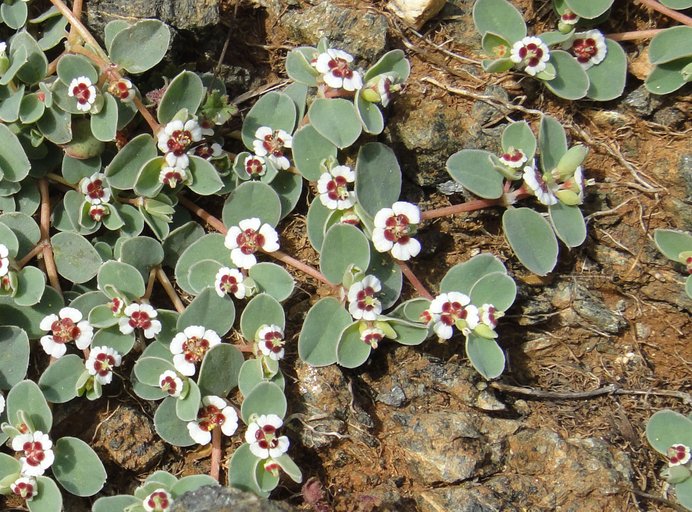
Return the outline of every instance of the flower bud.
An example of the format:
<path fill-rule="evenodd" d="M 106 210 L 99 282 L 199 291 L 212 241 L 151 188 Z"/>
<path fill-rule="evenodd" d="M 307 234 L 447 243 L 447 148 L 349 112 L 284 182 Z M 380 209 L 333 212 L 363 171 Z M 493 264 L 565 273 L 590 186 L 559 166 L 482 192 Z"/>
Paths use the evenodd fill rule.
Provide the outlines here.
<path fill-rule="evenodd" d="M 576 170 L 583 162 L 588 154 L 588 149 L 583 145 L 579 144 L 569 149 L 560 159 L 556 167 L 552 172 L 554 178 L 558 180 L 564 181 L 570 178 L 574 174 Z"/>
<path fill-rule="evenodd" d="M 570 206 L 580 205 L 582 201 L 578 194 L 571 190 L 567 189 L 560 189 L 555 192 L 555 194 L 560 201 L 564 204 Z"/>
<path fill-rule="evenodd" d="M 498 334 L 491 328 L 489 326 L 482 323 L 479 323 L 475 328 L 473 332 L 479 336 L 484 338 L 493 339 L 498 337 Z"/>

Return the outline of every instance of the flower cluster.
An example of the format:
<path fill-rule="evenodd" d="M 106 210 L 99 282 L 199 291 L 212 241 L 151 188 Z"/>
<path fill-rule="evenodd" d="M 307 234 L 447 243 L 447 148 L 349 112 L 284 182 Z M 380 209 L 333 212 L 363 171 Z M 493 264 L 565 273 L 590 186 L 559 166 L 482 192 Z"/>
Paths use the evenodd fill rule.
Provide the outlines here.
<path fill-rule="evenodd" d="M 265 159 L 269 161 L 277 170 L 285 170 L 289 169 L 291 165 L 289 160 L 284 151 L 292 147 L 292 136 L 282 129 L 273 129 L 267 126 L 262 126 L 256 130 L 253 145 L 255 159 L 260 156 L 261 160 L 253 162 L 250 156 L 245 162 L 246 170 L 249 163 L 252 167 L 253 173 L 248 172 L 251 176 L 263 174 L 266 170 Z"/>
<path fill-rule="evenodd" d="M 458 329 L 465 336 L 474 333 L 485 338 L 496 338 L 495 329 L 497 325 L 497 321 L 504 313 L 497 310 L 492 304 L 483 304 L 479 307 L 472 304 L 469 296 L 459 292 L 447 292 L 439 295 L 432 300 L 429 307 L 421 316 L 421 320 L 432 326 L 433 330 L 438 337 L 445 340 L 450 339 L 454 333 L 454 328 Z"/>
<path fill-rule="evenodd" d="M 86 202 L 89 203 L 89 216 L 96 222 L 101 221 L 103 217 L 110 213 L 110 209 L 108 204 L 111 198 L 112 194 L 111 190 L 107 183 L 105 174 L 97 172 L 88 177 L 84 178 L 80 181 L 79 186 L 80 191 L 84 194 Z"/>
<path fill-rule="evenodd" d="M 593 66 L 599 64 L 606 58 L 607 52 L 606 40 L 600 31 L 594 29 L 586 32 L 581 32 L 575 33 L 573 37 L 564 43 L 562 47 L 570 52 L 584 69 L 588 69 Z"/>
<path fill-rule="evenodd" d="M 690 447 L 682 444 L 675 444 L 668 448 L 668 458 L 670 467 L 684 465 L 688 464 L 692 459 L 692 453 Z"/>
<path fill-rule="evenodd" d="M 142 506 L 146 512 L 170 512 L 173 501 L 171 494 L 166 490 L 162 488 L 158 488 L 143 499 Z"/>
<path fill-rule="evenodd" d="M 197 419 L 188 423 L 187 427 L 191 438 L 200 445 L 210 444 L 212 436 L 211 432 L 218 426 L 224 435 L 229 436 L 233 435 L 236 431 L 238 427 L 238 415 L 234 408 L 229 405 L 223 398 L 216 396 L 211 395 L 203 397 L 201 406 L 198 412 Z"/>
<path fill-rule="evenodd" d="M 0 277 L 6 276 L 9 272 L 9 251 L 6 245 L 0 243 Z"/>
<path fill-rule="evenodd" d="M 347 91 L 355 91 L 362 88 L 363 85 L 361 73 L 352 68 L 353 56 L 344 51 L 336 49 L 327 49 L 326 52 L 319 54 L 312 64 L 321 75 L 322 81 L 329 87 L 333 89 L 343 89 Z"/>
<path fill-rule="evenodd" d="M 170 344 L 170 350 L 173 355 L 173 361 L 176 371 L 185 376 L 193 376 L 196 371 L 196 365 L 200 363 L 208 351 L 213 347 L 221 343 L 221 339 L 217 333 L 210 329 L 206 329 L 202 326 L 188 326 L 180 333 L 176 334 Z"/>
<path fill-rule="evenodd" d="M 48 435 L 40 431 L 19 433 L 11 439 L 11 447 L 19 456 L 19 461 L 21 465 L 20 473 L 16 479 L 10 483 L 10 489 L 12 493 L 28 502 L 34 499 L 38 494 L 36 477 L 42 476 L 53 463 L 55 459 L 52 442 Z"/>
<path fill-rule="evenodd" d="M 419 208 L 411 203 L 399 201 L 394 203 L 392 208 L 384 208 L 378 211 L 374 218 L 374 226 L 372 238 L 375 249 L 379 252 L 386 252 L 391 251 L 392 256 L 399 260 L 405 261 L 418 255 L 421 249 L 420 242 L 411 236 L 416 232 L 417 225 L 421 221 Z"/>
<path fill-rule="evenodd" d="M 372 275 L 367 275 L 361 280 L 352 284 L 349 288 L 347 296 L 349 303 L 348 309 L 353 318 L 357 320 L 361 320 L 372 321 L 376 320 L 382 311 L 382 306 L 380 300 L 376 297 L 382 288 L 380 280 L 376 277 Z"/>
<path fill-rule="evenodd" d="M 255 253 L 259 250 L 266 252 L 276 252 L 279 248 L 278 235 L 274 228 L 266 223 L 262 223 L 259 218 L 254 217 L 240 221 L 238 226 L 232 226 L 228 231 L 225 238 L 225 246 L 231 250 L 231 260 L 238 267 L 245 269 L 249 269 L 257 263 Z"/>
<path fill-rule="evenodd" d="M 534 76 L 546 69 L 546 65 L 550 58 L 550 52 L 548 48 L 540 38 L 532 36 L 528 36 L 514 43 L 511 49 L 510 58 L 512 62 L 514 62 L 516 67 L 523 70 L 529 75 Z"/>
<path fill-rule="evenodd" d="M 67 352 L 66 344 L 73 341 L 79 350 L 85 350 L 90 346 L 93 336 L 93 328 L 87 320 L 83 320 L 83 315 L 79 310 L 69 307 L 65 307 L 59 310 L 58 314 L 51 314 L 43 318 L 39 325 L 41 330 L 50 332 L 50 334 L 45 335 L 40 338 L 41 345 L 46 353 L 54 358 L 60 358 Z"/>
<path fill-rule="evenodd" d="M 256 342 L 259 353 L 263 356 L 276 361 L 283 359 L 285 353 L 284 346 L 285 345 L 283 329 L 276 325 L 263 324 L 258 330 L 256 336 Z"/>
<path fill-rule="evenodd" d="M 155 319 L 159 313 L 150 305 L 133 303 L 125 307 L 120 314 L 115 312 L 120 308 L 122 303 L 119 300 L 118 304 L 114 303 L 114 315 L 118 316 L 121 315 L 118 322 L 121 334 L 131 334 L 137 329 L 141 329 L 145 338 L 152 339 L 161 332 L 162 327 L 161 322 Z"/>
<path fill-rule="evenodd" d="M 97 91 L 91 80 L 85 76 L 79 76 L 71 81 L 68 87 L 68 97 L 75 97 L 77 109 L 86 113 L 92 111 L 95 106 L 97 95 Z"/>
<path fill-rule="evenodd" d="M 247 288 L 244 283 L 245 277 L 242 272 L 235 268 L 221 267 L 216 274 L 214 284 L 214 288 L 219 296 L 223 297 L 229 294 L 234 295 L 237 299 L 241 299 L 245 298 L 248 292 Z"/>
<path fill-rule="evenodd" d="M 192 144 L 202 141 L 203 131 L 196 118 L 184 120 L 176 119 L 169 122 L 158 131 L 158 149 L 164 154 L 164 161 L 159 176 L 159 182 L 174 189 L 178 184 L 186 182 L 189 178 L 189 152 L 193 151 Z"/>
<path fill-rule="evenodd" d="M 102 385 L 106 385 L 111 383 L 113 374 L 113 369 L 121 364 L 122 357 L 114 348 L 103 346 L 92 348 L 85 364 L 88 372 L 97 381 Z"/>
<path fill-rule="evenodd" d="M 123 78 L 109 84 L 108 91 L 110 93 L 124 103 L 129 103 L 133 101 L 136 95 L 136 92 L 132 83 L 129 79 Z"/>
<path fill-rule="evenodd" d="M 320 202 L 326 207 L 333 210 L 346 210 L 352 208 L 355 202 L 355 192 L 349 189 L 349 185 L 355 182 L 355 173 L 350 167 L 343 165 L 336 165 L 320 176 L 317 183 L 317 188 L 319 195 Z"/>
<path fill-rule="evenodd" d="M 583 171 L 581 166 L 576 167 L 572 174 L 561 174 L 557 172 L 542 173 L 533 163 L 524 167 L 523 177 L 525 185 L 536 197 L 538 201 L 542 204 L 550 206 L 558 203 L 559 201 L 567 205 L 578 205 L 583 203 L 585 186 L 592 182 L 584 180 Z"/>
<path fill-rule="evenodd" d="M 256 416 L 249 424 L 245 434 L 245 440 L 249 445 L 251 453 L 262 460 L 266 460 L 264 468 L 268 471 L 273 472 L 279 470 L 275 465 L 271 464 L 272 460 L 279 457 L 288 451 L 289 445 L 289 439 L 285 436 L 278 436 L 277 431 L 283 426 L 283 422 L 279 416 L 274 414 Z"/>

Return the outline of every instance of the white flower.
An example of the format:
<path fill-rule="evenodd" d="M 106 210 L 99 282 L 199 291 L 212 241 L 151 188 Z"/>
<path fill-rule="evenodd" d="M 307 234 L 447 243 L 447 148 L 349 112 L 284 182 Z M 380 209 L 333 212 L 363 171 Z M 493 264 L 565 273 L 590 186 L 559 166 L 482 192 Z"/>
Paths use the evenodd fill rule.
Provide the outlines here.
<path fill-rule="evenodd" d="M 492 304 L 484 304 L 478 309 L 479 317 L 479 321 L 491 329 L 495 329 L 497 325 L 497 318 L 502 315 L 497 310 Z"/>
<path fill-rule="evenodd" d="M 175 371 L 167 370 L 159 376 L 159 387 L 170 396 L 176 398 L 180 397 L 184 384 L 182 380 Z"/>
<path fill-rule="evenodd" d="M 452 337 L 453 333 L 454 325 L 466 335 L 478 325 L 479 321 L 479 316 L 478 309 L 474 306 L 470 304 L 470 299 L 467 295 L 457 292 L 442 293 L 432 301 L 428 310 L 433 322 L 433 330 L 441 339 L 448 339 Z"/>
<path fill-rule="evenodd" d="M 113 368 L 120 366 L 122 358 L 118 352 L 112 348 L 104 346 L 92 348 L 88 358 L 85 364 L 88 373 L 93 376 L 100 384 L 105 385 L 111 383 L 113 374 Z"/>
<path fill-rule="evenodd" d="M 0 42 L 0 57 L 2 57 L 6 56 L 6 52 L 7 46 L 6 42 Z"/>
<path fill-rule="evenodd" d="M 347 297 L 349 302 L 348 310 L 354 319 L 370 321 L 376 320 L 382 309 L 381 301 L 374 296 L 381 291 L 381 284 L 378 278 L 372 275 L 367 275 L 362 280 L 351 285 L 349 289 Z"/>
<path fill-rule="evenodd" d="M 289 445 L 289 439 L 285 436 L 277 437 L 277 430 L 282 427 L 283 423 L 280 417 L 274 413 L 267 415 L 261 415 L 257 417 L 249 424 L 245 434 L 245 440 L 250 446 L 250 451 L 257 457 L 261 459 L 275 459 L 287 452 Z"/>
<path fill-rule="evenodd" d="M 317 189 L 321 203 L 328 208 L 334 210 L 334 209 L 343 210 L 351 208 L 355 202 L 355 192 L 348 190 L 348 184 L 355 182 L 355 173 L 350 167 L 342 165 L 338 165 L 321 175 L 317 183 Z"/>
<path fill-rule="evenodd" d="M 519 41 L 515 42 L 511 50 L 510 59 L 532 77 L 544 70 L 550 57 L 550 53 L 548 48 L 539 37 L 528 36 Z"/>
<path fill-rule="evenodd" d="M 581 32 L 574 34 L 573 38 L 562 44 L 563 48 L 569 50 L 580 64 L 583 69 L 587 69 L 602 62 L 606 58 L 607 52 L 607 47 L 605 39 L 601 32 L 597 30 L 590 30 L 586 32 Z"/>
<path fill-rule="evenodd" d="M 163 488 L 157 488 L 143 500 L 142 505 L 146 512 L 170 512 L 173 501 L 171 494 Z"/>
<path fill-rule="evenodd" d="M 100 222 L 103 218 L 105 216 L 109 215 L 110 209 L 106 203 L 102 203 L 100 204 L 94 204 L 90 205 L 89 209 L 88 214 L 92 220 L 96 222 Z"/>
<path fill-rule="evenodd" d="M 292 148 L 292 136 L 283 130 L 273 130 L 270 127 L 264 126 L 257 129 L 255 133 L 255 139 L 253 142 L 253 146 L 255 154 L 261 157 L 265 157 L 279 170 L 287 170 L 290 166 L 290 162 L 284 154 L 284 148 Z"/>
<path fill-rule="evenodd" d="M 68 96 L 76 98 L 78 111 L 89 112 L 94 104 L 96 97 L 96 89 L 89 78 L 85 76 L 81 76 L 73 79 L 70 83 L 68 89 Z"/>
<path fill-rule="evenodd" d="M 570 10 L 566 8 L 564 12 L 560 17 L 560 22 L 565 25 L 570 26 L 576 25 L 580 18 L 580 17 Z"/>
<path fill-rule="evenodd" d="M 411 236 L 416 230 L 416 226 L 420 221 L 420 211 L 417 206 L 407 202 L 394 202 L 392 208 L 384 208 L 378 211 L 374 218 L 374 226 L 372 237 L 375 248 L 378 252 L 385 252 L 390 251 L 396 259 L 405 261 L 419 254 L 421 247 L 420 242 Z"/>
<path fill-rule="evenodd" d="M 675 466 L 687 464 L 692 458 L 691 453 L 690 447 L 682 444 L 676 444 L 667 449 L 667 454 L 669 461 L 669 466 Z"/>
<path fill-rule="evenodd" d="M 135 96 L 135 91 L 132 82 L 127 79 L 123 78 L 110 84 L 108 90 L 113 96 L 117 97 L 120 101 L 124 103 L 128 103 L 133 101 Z"/>
<path fill-rule="evenodd" d="M 395 84 L 397 77 L 388 75 L 381 75 L 378 80 L 377 85 L 377 92 L 380 98 L 381 105 L 386 108 L 391 100 L 392 94 L 393 89 L 398 90 L 400 89 L 400 86 Z"/>
<path fill-rule="evenodd" d="M 1 392 L 0 394 L 0 415 L 4 412 L 5 406 L 5 399 Z"/>
<path fill-rule="evenodd" d="M 341 50 L 335 49 L 329 49 L 324 53 L 320 54 L 313 63 L 318 72 L 322 73 L 324 82 L 330 87 L 336 89 L 342 88 L 348 91 L 354 91 L 362 88 L 363 85 L 362 78 L 359 72 L 352 69 L 351 64 L 353 57 L 349 54 Z"/>
<path fill-rule="evenodd" d="M 539 170 L 532 165 L 524 166 L 523 179 L 527 186 L 534 194 L 540 203 L 547 205 L 552 205 L 557 204 L 558 200 L 551 188 L 545 180 Z"/>
<path fill-rule="evenodd" d="M 88 177 L 81 180 L 79 186 L 80 190 L 85 196 L 86 201 L 93 205 L 96 205 L 109 202 L 111 195 L 111 189 L 107 186 L 105 174 L 97 172 Z"/>
<path fill-rule="evenodd" d="M 146 339 L 152 339 L 161 332 L 162 326 L 160 321 L 154 319 L 157 315 L 157 311 L 151 306 L 147 304 L 139 304 L 133 303 L 124 308 L 124 314 L 125 316 L 119 319 L 119 329 L 122 334 L 131 334 L 136 328 L 141 328 Z"/>
<path fill-rule="evenodd" d="M 231 436 L 236 432 L 238 425 L 238 416 L 234 408 L 228 405 L 224 399 L 217 396 L 205 396 L 202 400 L 202 406 L 199 410 L 197 420 L 189 422 L 187 426 L 190 435 L 194 441 L 201 445 L 205 445 L 211 442 L 211 432 L 215 427 L 220 427 L 223 434 L 227 436 Z"/>
<path fill-rule="evenodd" d="M 500 159 L 503 164 L 511 168 L 521 168 L 526 161 L 527 161 L 527 157 L 521 149 L 517 149 L 511 146 L 507 151 L 500 155 Z"/>
<path fill-rule="evenodd" d="M 0 277 L 7 275 L 9 271 L 9 251 L 6 245 L 0 243 Z"/>
<path fill-rule="evenodd" d="M 234 226 L 229 229 L 225 238 L 225 246 L 231 250 L 231 260 L 238 267 L 245 269 L 249 269 L 257 263 L 254 253 L 259 250 L 266 252 L 273 252 L 279 250 L 278 236 L 277 232 L 267 223 L 262 224 L 260 219 L 255 217 L 240 221 L 238 226 Z"/>
<path fill-rule="evenodd" d="M 93 328 L 88 321 L 82 319 L 82 313 L 75 308 L 67 307 L 63 307 L 57 314 L 52 314 L 45 317 L 40 323 L 40 330 L 49 331 L 52 333 L 41 337 L 40 342 L 46 353 L 55 358 L 60 358 L 65 354 L 66 350 L 65 344 L 69 342 L 74 341 L 77 347 L 82 350 L 86 349 L 91 343 L 93 335 Z"/>
<path fill-rule="evenodd" d="M 196 371 L 196 364 L 201 362 L 208 350 L 214 346 L 221 343 L 221 339 L 217 333 L 210 329 L 206 329 L 202 326 L 188 326 L 182 332 L 175 335 L 170 344 L 169 349 L 174 356 L 173 361 L 175 369 L 181 374 L 187 376 L 193 376 Z"/>
<path fill-rule="evenodd" d="M 40 431 L 35 431 L 18 435 L 12 439 L 11 445 L 13 450 L 20 453 L 21 472 L 23 476 L 40 476 L 54 463 L 54 454 L 52 450 L 52 442 L 47 434 L 45 434 Z"/>
<path fill-rule="evenodd" d="M 37 483 L 34 477 L 21 476 L 21 477 L 14 481 L 10 486 L 11 491 L 16 495 L 28 502 L 38 495 L 37 488 Z"/>
<path fill-rule="evenodd" d="M 174 188 L 180 183 L 184 183 L 189 179 L 186 171 L 184 168 L 175 166 L 170 166 L 164 163 L 159 174 L 159 182 L 172 188 Z M 181 162 L 178 158 L 175 162 Z"/>
<path fill-rule="evenodd" d="M 284 334 L 282 328 L 276 325 L 271 325 L 263 324 L 258 330 L 256 337 L 259 349 L 263 355 L 277 361 L 283 358 L 285 353 L 284 348 L 285 341 L 283 339 Z"/>
<path fill-rule="evenodd" d="M 187 155 L 187 151 L 193 143 L 201 141 L 203 136 L 201 128 L 196 119 L 190 119 L 185 122 L 181 120 L 174 120 L 169 122 L 159 131 L 157 136 L 159 149 L 165 154 L 167 164 L 171 167 L 175 167 L 185 169 L 189 168 L 189 159 Z"/>
<path fill-rule="evenodd" d="M 227 267 L 221 267 L 215 277 L 215 281 L 214 286 L 217 293 L 220 297 L 224 297 L 227 294 L 233 294 L 236 298 L 241 299 L 245 298 L 247 292 L 246 287 L 243 283 L 244 279 L 244 275 L 238 269 L 234 269 Z"/>
<path fill-rule="evenodd" d="M 376 349 L 379 343 L 385 336 L 384 331 L 379 328 L 373 327 L 371 328 L 367 328 L 362 331 L 360 335 L 361 340 L 365 343 L 371 346 L 372 349 Z"/>
<path fill-rule="evenodd" d="M 244 159 L 244 163 L 245 169 L 248 175 L 252 178 L 258 178 L 262 176 L 266 173 L 267 168 L 265 159 L 261 156 L 255 155 L 250 155 Z"/>

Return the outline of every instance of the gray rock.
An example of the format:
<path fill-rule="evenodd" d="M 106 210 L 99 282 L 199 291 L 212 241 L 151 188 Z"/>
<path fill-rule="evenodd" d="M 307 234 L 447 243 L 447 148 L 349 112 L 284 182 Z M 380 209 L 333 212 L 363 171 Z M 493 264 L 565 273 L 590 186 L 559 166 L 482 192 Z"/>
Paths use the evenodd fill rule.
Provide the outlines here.
<path fill-rule="evenodd" d="M 387 21 L 385 17 L 368 10 L 340 7 L 327 0 L 307 9 L 287 11 L 280 19 L 281 25 L 301 44 L 315 45 L 323 37 L 328 38 L 332 47 L 344 50 L 354 55 L 357 65 L 363 65 L 363 60 L 371 64 L 375 62 L 387 48 Z"/>
<path fill-rule="evenodd" d="M 109 416 L 101 423 L 94 440 L 94 447 L 109 460 L 124 469 L 139 473 L 149 469 L 160 460 L 165 450 L 164 442 L 156 435 L 151 420 L 137 408 L 126 406 L 120 406 L 113 414 Z"/>
<path fill-rule="evenodd" d="M 417 495 L 417 502 L 422 512 L 437 512 L 441 511 L 452 512 L 514 512 L 519 510 L 511 505 L 504 495 L 484 486 L 478 486 L 475 482 L 456 487 L 449 487 L 428 490 Z"/>
<path fill-rule="evenodd" d="M 231 487 L 221 486 L 205 486 L 193 491 L 184 493 L 180 498 L 176 499 L 170 512 L 290 512 L 298 510 L 286 504 L 267 500 L 259 497 L 252 493 L 242 491 Z"/>
<path fill-rule="evenodd" d="M 627 95 L 627 97 L 622 102 L 625 106 L 634 110 L 638 114 L 645 116 L 649 116 L 664 103 L 663 101 L 659 96 L 653 95 L 647 91 L 644 85 L 642 85 Z"/>
<path fill-rule="evenodd" d="M 653 116 L 653 121 L 672 129 L 680 128 L 687 119 L 687 115 L 679 109 L 671 106 L 672 107 L 665 107 L 657 111 Z"/>
<path fill-rule="evenodd" d="M 465 192 L 463 186 L 459 183 L 453 180 L 448 180 L 436 186 L 437 191 L 445 195 L 451 195 Z"/>
<path fill-rule="evenodd" d="M 687 196 L 686 201 L 692 201 L 692 153 L 687 153 L 680 156 L 678 167 L 678 172 L 682 180 L 686 187 Z"/>
<path fill-rule="evenodd" d="M 580 326 L 585 323 L 601 331 L 612 334 L 618 334 L 628 325 L 621 313 L 612 310 L 604 303 L 602 299 L 583 286 L 578 284 L 562 283 L 558 288 L 558 292 L 553 299 L 553 304 L 557 306 L 564 305 L 569 305 L 561 314 L 564 322 L 570 325 Z"/>
<path fill-rule="evenodd" d="M 189 30 L 216 25 L 220 22 L 219 11 L 220 0 L 132 0 L 125 2 L 118 0 L 91 0 L 85 3 L 86 19 L 88 24 L 97 34 L 102 35 L 104 26 L 109 22 L 115 19 L 133 21 L 144 18 L 156 18 L 177 29 Z"/>

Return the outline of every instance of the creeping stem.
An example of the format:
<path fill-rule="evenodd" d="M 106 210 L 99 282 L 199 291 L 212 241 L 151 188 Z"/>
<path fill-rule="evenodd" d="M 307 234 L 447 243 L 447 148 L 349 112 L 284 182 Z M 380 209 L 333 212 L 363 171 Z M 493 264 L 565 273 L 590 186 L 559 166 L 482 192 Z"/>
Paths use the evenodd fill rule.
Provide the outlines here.
<path fill-rule="evenodd" d="M 159 282 L 162 286 L 170 299 L 174 305 L 177 312 L 181 313 L 185 310 L 185 306 L 173 287 L 172 283 L 170 281 L 165 273 L 160 267 L 156 267 L 156 277 Z"/>
<path fill-rule="evenodd" d="M 40 227 L 41 239 L 43 242 L 43 257 L 45 264 L 48 277 L 51 284 L 58 292 L 62 294 L 61 288 L 50 241 L 50 222 L 51 210 L 48 183 L 46 179 L 39 179 L 39 189 L 41 198 L 40 219 Z"/>
<path fill-rule="evenodd" d="M 423 284 L 414 273 L 410 267 L 406 263 L 402 261 L 396 260 L 404 275 L 409 281 L 416 291 L 423 297 L 429 300 L 433 300 L 433 297 Z"/>
<path fill-rule="evenodd" d="M 220 482 L 220 470 L 222 451 L 221 442 L 222 440 L 220 427 L 218 426 L 211 431 L 212 437 L 212 444 L 210 476 Z"/>
<path fill-rule="evenodd" d="M 499 199 L 482 199 L 474 200 L 455 205 L 429 210 L 421 212 L 421 220 L 428 220 L 460 213 L 478 210 L 503 204 L 501 198 Z"/>
<path fill-rule="evenodd" d="M 637 2 L 656 11 L 669 17 L 670 18 L 675 20 L 688 26 L 692 26 L 692 18 L 672 9 L 666 7 L 655 0 L 637 0 Z"/>

